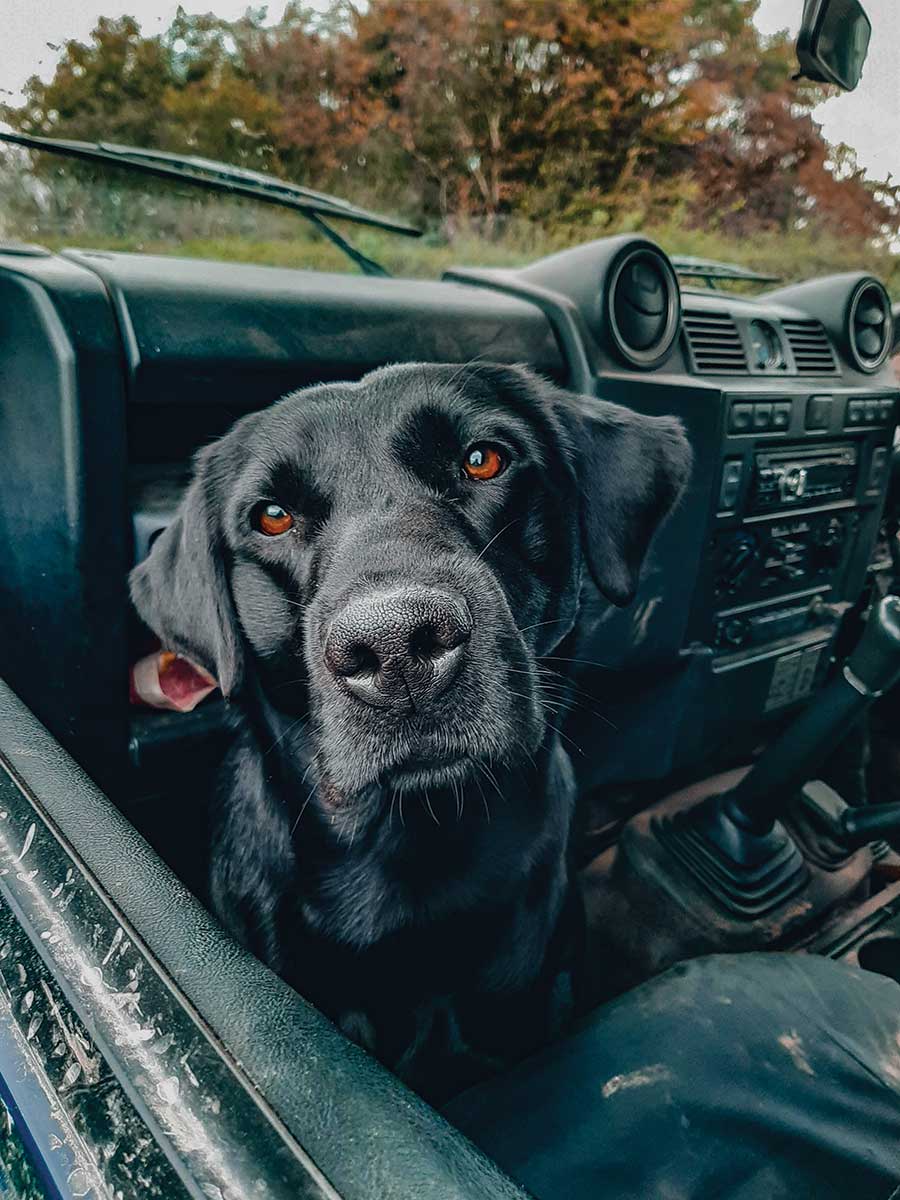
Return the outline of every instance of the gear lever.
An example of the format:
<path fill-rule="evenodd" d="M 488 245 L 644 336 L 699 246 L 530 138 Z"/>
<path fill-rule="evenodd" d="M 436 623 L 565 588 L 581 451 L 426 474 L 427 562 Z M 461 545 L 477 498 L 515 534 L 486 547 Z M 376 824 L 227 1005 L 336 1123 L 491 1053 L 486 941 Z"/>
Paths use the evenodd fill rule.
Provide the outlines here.
<path fill-rule="evenodd" d="M 754 918 L 773 910 L 802 887 L 807 877 L 807 867 L 794 841 L 778 817 L 786 811 L 789 802 L 865 709 L 900 679 L 900 598 L 888 595 L 872 608 L 862 639 L 838 674 L 768 748 L 740 783 L 730 791 L 713 796 L 693 808 L 656 820 L 654 832 L 659 839 L 722 905 L 737 916 Z"/>

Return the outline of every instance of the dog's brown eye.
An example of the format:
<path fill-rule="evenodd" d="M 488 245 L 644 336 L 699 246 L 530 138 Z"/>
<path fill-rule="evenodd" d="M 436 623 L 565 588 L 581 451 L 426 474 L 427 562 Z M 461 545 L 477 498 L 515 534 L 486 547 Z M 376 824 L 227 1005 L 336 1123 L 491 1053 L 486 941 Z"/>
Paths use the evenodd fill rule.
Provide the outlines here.
<path fill-rule="evenodd" d="M 293 527 L 294 521 L 290 513 L 277 504 L 265 504 L 258 507 L 254 514 L 254 525 L 262 533 L 268 536 L 277 536 L 285 533 Z"/>
<path fill-rule="evenodd" d="M 478 443 L 470 448 L 467 452 L 463 464 L 464 473 L 471 479 L 479 481 L 486 481 L 498 477 L 506 467 L 506 460 L 502 452 L 496 447 L 488 443 Z"/>

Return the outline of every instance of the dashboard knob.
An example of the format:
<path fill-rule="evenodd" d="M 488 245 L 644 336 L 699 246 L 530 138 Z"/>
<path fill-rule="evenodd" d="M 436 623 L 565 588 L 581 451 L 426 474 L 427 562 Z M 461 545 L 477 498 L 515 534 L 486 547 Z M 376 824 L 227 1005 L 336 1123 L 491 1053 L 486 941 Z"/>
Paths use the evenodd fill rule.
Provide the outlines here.
<path fill-rule="evenodd" d="M 818 564 L 825 566 L 834 566 L 839 563 L 842 555 L 845 538 L 844 522 L 838 517 L 833 517 L 826 522 L 818 525 L 813 529 L 811 538 L 815 557 Z"/>
<path fill-rule="evenodd" d="M 746 639 L 748 631 L 748 625 L 745 619 L 738 617 L 733 617 L 724 626 L 722 633 L 723 640 L 732 647 L 740 647 Z"/>
<path fill-rule="evenodd" d="M 758 563 L 760 554 L 759 546 L 755 535 L 746 531 L 740 531 L 727 536 L 719 552 L 716 573 L 715 588 L 717 595 L 721 596 L 738 590 L 745 582 Z"/>
<path fill-rule="evenodd" d="M 779 483 L 779 489 L 782 500 L 799 499 L 805 494 L 807 478 L 807 472 L 806 468 L 793 466 L 787 469 L 781 475 Z"/>

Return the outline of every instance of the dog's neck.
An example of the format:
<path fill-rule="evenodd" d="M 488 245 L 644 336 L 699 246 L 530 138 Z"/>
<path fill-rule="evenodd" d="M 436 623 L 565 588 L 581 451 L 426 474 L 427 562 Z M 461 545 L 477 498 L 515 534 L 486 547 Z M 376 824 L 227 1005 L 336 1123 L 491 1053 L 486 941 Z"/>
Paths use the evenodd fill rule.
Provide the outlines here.
<path fill-rule="evenodd" d="M 475 775 L 456 789 L 399 793 L 389 786 L 374 785 L 345 809 L 330 809 L 317 793 L 295 821 L 294 838 L 302 873 L 315 882 L 302 916 L 317 929 L 333 933 L 361 948 L 405 926 L 432 924 L 462 911 L 511 909 L 523 899 L 533 874 L 554 871 L 564 861 L 574 797 L 570 763 L 554 734 L 527 767 L 513 770 L 491 769 L 489 781 L 475 767 Z"/>
<path fill-rule="evenodd" d="M 535 872 L 553 872 L 564 862 L 575 793 L 573 767 L 555 732 L 549 731 L 538 752 L 514 768 L 473 762 L 470 777 L 455 787 L 416 791 L 376 782 L 348 800 L 338 795 L 319 766 L 309 739 L 298 735 L 303 718 L 260 708 L 250 722 L 259 768 L 283 816 L 297 862 L 300 918 L 317 932 L 363 948 L 406 925 L 439 920 L 459 910 L 483 907 L 497 909 L 517 903 Z"/>

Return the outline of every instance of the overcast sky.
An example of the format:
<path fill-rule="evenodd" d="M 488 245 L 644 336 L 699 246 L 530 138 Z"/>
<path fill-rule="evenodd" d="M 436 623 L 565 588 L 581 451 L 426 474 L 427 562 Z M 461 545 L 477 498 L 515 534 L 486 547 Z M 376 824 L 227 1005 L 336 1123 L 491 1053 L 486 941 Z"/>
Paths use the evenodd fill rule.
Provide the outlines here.
<path fill-rule="evenodd" d="M 876 178 L 900 175 L 900 0 L 863 0 L 873 26 L 872 42 L 862 81 L 853 94 L 837 96 L 823 104 L 816 113 L 830 142 L 844 141 L 856 149 L 861 164 Z M 156 0 L 3 0 L 3 37 L 0 43 L 0 93 L 7 99 L 19 100 L 22 85 L 32 73 L 51 78 L 58 53 L 53 48 L 71 37 L 86 41 L 99 15 L 117 16 L 127 12 L 136 17 L 147 35 L 166 29 L 174 16 L 177 4 Z M 802 8 L 802 0 L 761 0 L 758 23 L 765 33 L 788 27 L 795 34 Z M 188 12 L 209 9 L 230 20 L 240 16 L 247 7 L 247 0 L 183 0 Z M 282 0 L 275 0 L 269 7 L 271 16 L 278 18 L 285 7 Z M 323 8 L 328 0 L 305 0 L 313 8 Z"/>

